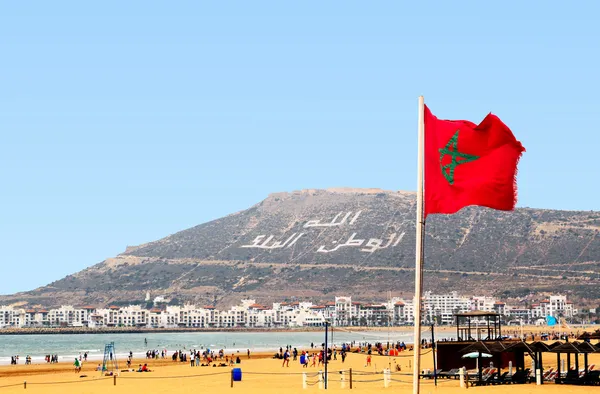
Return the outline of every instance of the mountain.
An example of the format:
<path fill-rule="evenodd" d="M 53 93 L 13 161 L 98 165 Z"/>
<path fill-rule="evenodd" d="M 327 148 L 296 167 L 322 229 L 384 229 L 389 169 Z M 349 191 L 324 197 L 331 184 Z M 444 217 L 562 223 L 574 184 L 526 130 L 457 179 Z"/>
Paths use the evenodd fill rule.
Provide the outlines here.
<path fill-rule="evenodd" d="M 53 306 L 74 301 L 94 305 L 142 303 L 148 290 L 154 295 L 164 295 L 173 302 L 211 303 L 223 306 L 236 303 L 242 298 L 256 298 L 262 301 L 304 299 L 321 300 L 344 294 L 364 301 L 387 298 L 388 293 L 410 297 L 413 290 L 415 250 L 415 193 L 385 191 L 377 189 L 330 189 L 271 194 L 264 200 L 248 209 L 177 233 L 156 241 L 126 249 L 124 253 L 33 291 L 0 297 L 0 304 L 26 300 L 31 305 Z M 426 221 L 424 289 L 436 292 L 457 291 L 463 294 L 487 294 L 506 298 L 522 296 L 534 291 L 561 292 L 576 298 L 600 298 L 600 213 L 521 208 L 510 213 L 471 206 L 454 215 L 431 215 Z"/>

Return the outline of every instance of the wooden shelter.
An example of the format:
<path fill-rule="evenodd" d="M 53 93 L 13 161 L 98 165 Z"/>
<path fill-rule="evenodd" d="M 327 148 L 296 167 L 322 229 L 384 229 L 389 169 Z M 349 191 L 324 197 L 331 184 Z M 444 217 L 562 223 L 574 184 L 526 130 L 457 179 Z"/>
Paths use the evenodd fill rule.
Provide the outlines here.
<path fill-rule="evenodd" d="M 455 314 L 456 321 L 457 337 L 457 341 L 487 341 L 502 340 L 500 315 L 494 312 L 480 311 L 470 311 L 472 312 L 459 313 Z"/>
<path fill-rule="evenodd" d="M 567 371 L 571 370 L 571 355 L 574 354 L 575 367 L 575 371 L 579 371 L 579 354 L 584 354 L 584 376 L 587 376 L 589 367 L 588 360 L 588 353 L 600 352 L 600 347 L 595 346 L 588 342 L 576 342 L 566 342 L 549 350 L 554 353 L 557 353 L 558 371 L 560 377 L 560 354 L 567 354 Z"/>

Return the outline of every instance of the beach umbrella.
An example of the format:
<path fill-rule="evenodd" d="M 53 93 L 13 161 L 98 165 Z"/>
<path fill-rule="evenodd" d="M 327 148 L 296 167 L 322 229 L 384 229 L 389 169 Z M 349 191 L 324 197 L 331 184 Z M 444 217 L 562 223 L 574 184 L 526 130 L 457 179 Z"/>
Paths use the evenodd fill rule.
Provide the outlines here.
<path fill-rule="evenodd" d="M 472 352 L 463 355 L 462 358 L 480 358 L 478 357 L 485 358 L 489 358 L 493 357 L 492 355 L 487 353 Z"/>

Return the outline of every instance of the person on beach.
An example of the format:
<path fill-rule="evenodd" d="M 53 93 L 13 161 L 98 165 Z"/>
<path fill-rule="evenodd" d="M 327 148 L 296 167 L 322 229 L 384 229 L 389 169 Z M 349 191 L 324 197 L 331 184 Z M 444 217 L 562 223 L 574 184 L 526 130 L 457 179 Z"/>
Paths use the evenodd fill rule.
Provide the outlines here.
<path fill-rule="evenodd" d="M 78 373 L 81 371 L 81 363 L 78 358 L 75 358 L 74 364 L 73 364 L 75 368 L 75 372 Z"/>
<path fill-rule="evenodd" d="M 195 366 L 195 352 L 192 351 L 190 354 L 190 366 L 193 367 Z"/>
<path fill-rule="evenodd" d="M 249 360 L 250 358 L 250 351 L 251 350 L 247 349 L 247 356 Z"/>
<path fill-rule="evenodd" d="M 316 367 L 317 355 L 314 353 L 313 352 L 312 358 L 312 362 L 311 367 Z"/>
<path fill-rule="evenodd" d="M 366 360 L 366 365 L 364 366 L 371 366 L 371 356 L 372 355 L 368 354 Z"/>
<path fill-rule="evenodd" d="M 305 352 L 302 352 L 301 356 L 300 357 L 300 363 L 304 369 L 305 368 L 308 367 L 308 363 L 307 361 Z"/>
<path fill-rule="evenodd" d="M 289 356 L 290 358 L 289 350 L 286 350 L 284 354 L 283 355 L 283 360 L 282 367 L 286 366 L 286 364 L 288 368 L 289 366 Z"/>

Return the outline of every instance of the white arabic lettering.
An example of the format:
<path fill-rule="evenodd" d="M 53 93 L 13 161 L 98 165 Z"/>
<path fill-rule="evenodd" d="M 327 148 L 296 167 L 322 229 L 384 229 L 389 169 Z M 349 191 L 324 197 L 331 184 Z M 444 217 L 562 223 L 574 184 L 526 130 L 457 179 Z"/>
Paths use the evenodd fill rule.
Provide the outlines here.
<path fill-rule="evenodd" d="M 305 233 L 301 233 L 296 237 L 297 233 L 294 233 L 287 239 L 282 243 L 281 241 L 274 242 L 270 247 L 268 244 L 275 236 L 271 235 L 261 244 L 262 239 L 266 237 L 266 235 L 260 235 L 255 238 L 251 244 L 247 245 L 242 245 L 239 247 L 246 248 L 255 248 L 271 250 L 272 249 L 276 249 L 280 248 L 289 247 L 295 244 Z"/>
<path fill-rule="evenodd" d="M 338 213 L 331 222 L 327 223 L 323 223 L 319 220 L 310 220 L 305 223 L 303 227 L 305 228 L 316 227 L 331 227 L 340 226 L 346 223 L 346 222 L 353 212 L 349 210 L 339 222 L 336 220 L 341 216 L 343 212 Z M 348 224 L 353 225 L 358 218 L 362 212 L 362 210 L 356 213 Z"/>
<path fill-rule="evenodd" d="M 404 232 L 399 235 L 398 236 L 396 232 L 389 235 L 387 243 L 383 246 L 383 239 L 372 238 L 367 241 L 364 248 L 360 249 L 360 251 L 365 252 L 372 253 L 378 250 L 397 246 L 404 237 L 405 233 Z M 337 245 L 331 249 L 327 249 L 324 245 L 318 248 L 317 252 L 322 253 L 330 253 L 338 250 L 343 247 L 357 247 L 362 246 L 365 240 L 363 239 L 355 239 L 357 233 L 353 233 L 348 240 L 344 243 Z M 334 245 L 338 241 L 333 241 Z"/>

